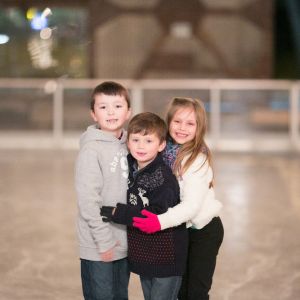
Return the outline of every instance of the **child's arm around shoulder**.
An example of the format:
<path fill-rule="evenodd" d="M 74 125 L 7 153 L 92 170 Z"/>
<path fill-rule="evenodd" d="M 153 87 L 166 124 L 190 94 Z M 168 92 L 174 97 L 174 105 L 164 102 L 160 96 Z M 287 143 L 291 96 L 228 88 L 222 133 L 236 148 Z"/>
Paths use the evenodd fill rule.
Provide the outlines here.
<path fill-rule="evenodd" d="M 157 214 L 161 214 L 166 212 L 170 206 L 170 204 L 176 200 L 176 195 L 172 189 L 168 188 L 161 192 L 153 193 L 150 200 L 149 198 L 149 203 L 144 206 L 141 204 L 134 206 L 134 205 L 118 203 L 114 211 L 112 219 L 115 223 L 121 224 L 129 226 L 133 226 L 133 217 L 144 217 L 141 213 L 142 209 L 146 209 L 151 212 Z M 150 201 L 155 198 L 155 201 Z"/>
<path fill-rule="evenodd" d="M 184 174 L 179 178 L 178 178 L 180 186 L 181 202 L 174 207 L 170 208 L 167 212 L 163 214 L 158 216 L 159 221 L 161 225 L 161 229 L 164 229 L 179 225 L 192 219 L 199 211 L 209 190 L 209 185 L 213 177 L 211 167 L 210 167 L 205 155 L 199 154 L 197 158 Z"/>

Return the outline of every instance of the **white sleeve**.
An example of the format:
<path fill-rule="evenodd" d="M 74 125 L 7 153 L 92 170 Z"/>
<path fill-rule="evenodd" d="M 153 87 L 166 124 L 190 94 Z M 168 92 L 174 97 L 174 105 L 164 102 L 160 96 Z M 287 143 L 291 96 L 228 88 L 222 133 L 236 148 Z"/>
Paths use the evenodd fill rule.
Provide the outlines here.
<path fill-rule="evenodd" d="M 183 176 L 180 186 L 181 202 L 177 205 L 175 207 L 169 208 L 167 212 L 158 216 L 161 227 L 162 230 L 179 225 L 190 220 L 197 215 L 201 208 L 205 198 L 209 190 L 209 184 L 212 179 L 212 172 L 208 162 L 203 163 L 203 159 L 197 159 L 192 165 L 186 172 Z"/>
<path fill-rule="evenodd" d="M 103 177 L 99 163 L 97 152 L 91 149 L 84 149 L 79 155 L 76 166 L 76 187 L 78 202 L 79 213 L 83 219 L 87 222 L 88 226 L 100 253 L 109 250 L 115 245 L 116 241 L 113 235 L 110 224 L 103 222 L 100 213 L 100 208 L 103 204 L 102 201 L 101 192 L 103 184 Z"/>

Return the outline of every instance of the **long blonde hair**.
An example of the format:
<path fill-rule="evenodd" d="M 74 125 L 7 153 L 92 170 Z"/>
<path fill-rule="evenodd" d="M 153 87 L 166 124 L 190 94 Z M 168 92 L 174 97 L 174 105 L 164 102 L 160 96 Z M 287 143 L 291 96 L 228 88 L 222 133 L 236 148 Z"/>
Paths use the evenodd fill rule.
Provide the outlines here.
<path fill-rule="evenodd" d="M 206 158 L 202 166 L 208 161 L 208 162 L 211 167 L 212 163 L 211 152 L 206 143 L 204 139 L 207 129 L 207 120 L 205 108 L 203 102 L 197 99 L 189 98 L 183 98 L 175 97 L 171 102 L 168 109 L 166 121 L 169 129 L 172 120 L 174 116 L 178 110 L 184 108 L 188 108 L 192 109 L 195 113 L 196 121 L 196 133 L 195 138 L 191 141 L 181 146 L 178 153 L 175 161 L 173 170 L 176 176 L 183 175 L 195 160 L 200 153 L 205 154 Z M 187 156 L 189 157 L 182 166 L 183 159 Z"/>

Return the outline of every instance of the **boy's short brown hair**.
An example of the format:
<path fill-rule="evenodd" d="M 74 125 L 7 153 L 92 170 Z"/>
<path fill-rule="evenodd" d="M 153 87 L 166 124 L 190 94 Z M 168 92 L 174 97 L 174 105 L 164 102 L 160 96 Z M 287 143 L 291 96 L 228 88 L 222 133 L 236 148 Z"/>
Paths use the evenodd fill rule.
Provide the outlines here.
<path fill-rule="evenodd" d="M 127 103 L 129 109 L 130 107 L 130 99 L 128 91 L 125 87 L 120 84 L 116 82 L 110 81 L 106 81 L 96 86 L 92 93 L 90 105 L 91 110 L 94 111 L 95 97 L 95 96 L 99 94 L 110 95 L 116 95 L 123 96 Z"/>
<path fill-rule="evenodd" d="M 161 143 L 166 140 L 167 132 L 167 127 L 165 122 L 157 115 L 153 113 L 149 112 L 143 112 L 145 113 L 141 113 L 134 116 L 129 123 L 128 128 L 128 139 L 130 135 L 131 134 L 140 133 L 144 135 L 155 133 L 158 137 Z"/>

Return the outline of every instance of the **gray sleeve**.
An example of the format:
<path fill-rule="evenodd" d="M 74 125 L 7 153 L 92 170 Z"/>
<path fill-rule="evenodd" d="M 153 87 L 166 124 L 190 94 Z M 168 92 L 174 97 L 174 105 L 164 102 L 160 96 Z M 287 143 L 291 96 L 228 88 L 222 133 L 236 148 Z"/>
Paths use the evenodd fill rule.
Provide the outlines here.
<path fill-rule="evenodd" d="M 76 164 L 75 177 L 75 181 L 78 203 L 79 213 L 81 216 L 87 223 L 91 233 L 100 253 L 104 252 L 114 247 L 117 241 L 113 235 L 112 229 L 110 223 L 104 223 L 100 215 L 100 207 L 103 205 L 101 196 L 101 192 L 103 185 L 103 177 L 97 152 L 92 149 L 83 149 L 79 154 Z"/>

